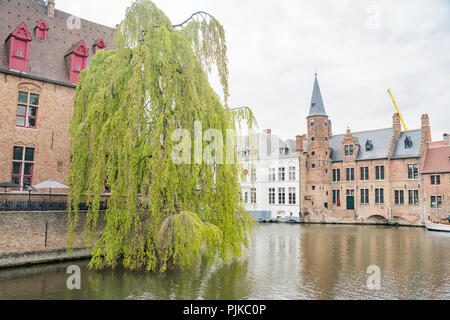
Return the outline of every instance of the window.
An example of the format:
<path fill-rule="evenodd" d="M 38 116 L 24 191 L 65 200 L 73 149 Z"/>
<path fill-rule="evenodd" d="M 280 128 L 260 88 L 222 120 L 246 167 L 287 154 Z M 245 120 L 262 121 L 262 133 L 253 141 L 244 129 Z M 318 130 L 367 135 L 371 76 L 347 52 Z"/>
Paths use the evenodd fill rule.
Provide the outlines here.
<path fill-rule="evenodd" d="M 332 195 L 333 200 L 332 198 L 333 205 L 334 203 L 335 205 L 340 203 L 340 190 L 333 190 Z"/>
<path fill-rule="evenodd" d="M 362 167 L 360 168 L 361 172 L 361 181 L 368 181 L 369 179 L 369 167 Z"/>
<path fill-rule="evenodd" d="M 431 208 L 443 208 L 442 203 L 442 196 L 431 196 Z"/>
<path fill-rule="evenodd" d="M 347 181 L 354 181 L 354 168 L 348 168 L 346 169 L 347 177 Z"/>
<path fill-rule="evenodd" d="M 13 149 L 13 158 L 12 181 L 14 183 L 23 186 L 32 186 L 32 182 L 34 161 L 34 157 L 35 149 L 26 147 L 16 146 Z"/>
<path fill-rule="evenodd" d="M 289 188 L 289 204 L 291 205 L 295 205 L 296 203 L 296 188 Z"/>
<path fill-rule="evenodd" d="M 408 165 L 408 179 L 418 179 L 418 165 L 416 164 L 410 164 L 412 165 Z"/>
<path fill-rule="evenodd" d="M 21 23 L 10 35 L 6 40 L 6 47 L 9 48 L 9 52 L 7 52 L 9 60 L 9 68 L 15 70 L 26 72 L 28 71 L 28 63 L 29 57 L 30 45 L 32 38 L 25 24 L 26 23 Z"/>
<path fill-rule="evenodd" d="M 248 203 L 248 192 L 245 192 L 244 195 L 244 202 L 247 203 Z"/>
<path fill-rule="evenodd" d="M 316 165 L 314 164 L 312 164 L 312 169 L 315 169 L 316 167 Z"/>
<path fill-rule="evenodd" d="M 315 137 L 312 137 L 311 140 L 313 143 L 315 141 Z"/>
<path fill-rule="evenodd" d="M 419 194 L 418 190 L 409 190 L 408 194 L 409 196 L 409 205 L 418 205 L 419 199 Z"/>
<path fill-rule="evenodd" d="M 296 179 L 296 167 L 290 167 L 289 170 L 289 180 L 291 181 L 295 181 Z"/>
<path fill-rule="evenodd" d="M 345 148 L 345 154 L 346 158 L 348 156 L 353 156 L 354 152 L 354 145 L 346 145 Z"/>
<path fill-rule="evenodd" d="M 369 189 L 361 189 L 361 204 L 369 204 Z"/>
<path fill-rule="evenodd" d="M 311 154 L 311 156 L 315 156 L 316 155 L 315 151 L 312 151 Z"/>
<path fill-rule="evenodd" d="M 269 204 L 275 204 L 275 188 L 269 188 Z"/>
<path fill-rule="evenodd" d="M 251 204 L 256 204 L 256 188 L 251 188 Z"/>
<path fill-rule="evenodd" d="M 373 141 L 371 140 L 367 140 L 366 145 L 366 151 L 368 151 L 369 152 L 373 150 Z"/>
<path fill-rule="evenodd" d="M 412 148 L 413 143 L 411 138 L 410 136 L 406 136 L 405 141 L 405 149 L 408 149 Z"/>
<path fill-rule="evenodd" d="M 395 205 L 404 205 L 404 191 L 402 190 L 395 190 Z"/>
<path fill-rule="evenodd" d="M 333 169 L 333 182 L 339 182 L 340 180 L 340 169 Z"/>
<path fill-rule="evenodd" d="M 316 187 L 314 186 L 312 186 L 312 191 L 315 191 L 316 189 Z"/>
<path fill-rule="evenodd" d="M 278 180 L 281 181 L 285 181 L 285 168 L 279 168 L 278 175 Z"/>
<path fill-rule="evenodd" d="M 440 175 L 432 175 L 431 178 L 431 185 L 439 185 L 441 184 L 440 179 Z"/>
<path fill-rule="evenodd" d="M 269 180 L 270 182 L 274 182 L 276 179 L 276 172 L 275 168 L 270 168 L 269 171 Z"/>
<path fill-rule="evenodd" d="M 47 40 L 47 33 L 49 29 L 47 25 L 44 20 L 41 20 L 35 28 L 36 36 L 37 39 L 43 40 Z"/>
<path fill-rule="evenodd" d="M 315 123 L 313 122 L 311 122 L 311 127 L 314 127 L 315 125 Z"/>
<path fill-rule="evenodd" d="M 32 128 L 36 128 L 37 120 L 37 116 L 39 101 L 39 96 L 38 94 L 19 91 L 18 100 L 18 106 L 16 118 L 16 126 L 21 127 Z"/>
<path fill-rule="evenodd" d="M 378 189 L 375 189 L 375 203 L 378 204 L 384 204 L 384 189 L 380 188 L 381 189 L 376 188 Z"/>
<path fill-rule="evenodd" d="M 385 169 L 384 171 L 385 167 L 383 166 L 376 166 L 376 180 L 384 180 L 385 178 Z"/>
<path fill-rule="evenodd" d="M 285 204 L 285 188 L 279 188 L 278 191 L 279 200 L 279 204 L 281 205 Z"/>
<path fill-rule="evenodd" d="M 257 167 L 253 166 L 251 168 L 251 182 L 255 182 L 257 178 L 256 175 L 256 168 Z"/>

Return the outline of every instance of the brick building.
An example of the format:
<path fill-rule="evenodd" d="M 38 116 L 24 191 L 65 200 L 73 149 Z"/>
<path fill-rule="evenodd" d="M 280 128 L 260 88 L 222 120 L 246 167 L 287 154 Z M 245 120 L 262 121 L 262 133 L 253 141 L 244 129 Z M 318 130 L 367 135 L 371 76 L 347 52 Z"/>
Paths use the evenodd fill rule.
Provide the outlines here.
<path fill-rule="evenodd" d="M 437 210 L 441 209 L 441 217 L 449 213 L 448 195 L 450 191 L 449 141 L 447 136 L 437 147 L 431 142 L 430 120 L 427 114 L 422 116 L 420 129 L 403 132 L 399 115 L 394 113 L 392 127 L 383 129 L 360 132 L 352 132 L 349 128 L 345 134 L 333 135 L 332 124 L 326 112 L 316 74 L 310 111 L 307 120 L 307 135 L 297 136 L 297 151 L 301 153 L 300 162 L 300 176 L 301 210 L 304 221 L 313 222 L 340 222 L 344 221 L 374 223 L 397 222 L 403 224 L 422 224 L 428 213 L 435 215 Z M 436 173 L 441 177 L 440 190 L 433 189 L 431 182 Z"/>
<path fill-rule="evenodd" d="M 435 142 L 427 149 L 422 170 L 422 179 L 424 187 L 424 191 L 425 195 L 424 200 L 425 204 L 424 216 L 426 220 L 433 221 L 439 221 L 440 218 L 444 218 L 450 216 L 450 143 L 449 135 L 445 133 L 443 141 Z"/>
<path fill-rule="evenodd" d="M 71 155 L 71 145 L 69 137 L 69 125 L 73 110 L 73 99 L 79 75 L 82 70 L 88 67 L 90 60 L 97 50 L 112 48 L 114 29 L 74 17 L 67 13 L 55 9 L 55 0 L 0 0 L 0 80 L 0 182 L 12 181 L 22 186 L 36 185 L 51 178 L 66 185 Z"/>

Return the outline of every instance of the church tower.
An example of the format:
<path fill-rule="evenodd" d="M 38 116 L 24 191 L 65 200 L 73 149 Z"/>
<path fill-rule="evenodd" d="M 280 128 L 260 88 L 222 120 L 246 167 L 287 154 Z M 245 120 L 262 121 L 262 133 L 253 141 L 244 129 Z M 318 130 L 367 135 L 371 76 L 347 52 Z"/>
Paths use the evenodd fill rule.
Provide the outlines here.
<path fill-rule="evenodd" d="M 309 114 L 307 118 L 308 159 L 306 164 L 307 166 L 307 188 L 306 193 L 309 201 L 305 201 L 306 206 L 320 211 L 329 209 L 331 205 L 331 171 L 330 148 L 329 142 L 332 134 L 331 126 L 331 122 L 325 110 L 324 104 L 319 85 L 317 72 L 315 78 L 312 99 Z"/>

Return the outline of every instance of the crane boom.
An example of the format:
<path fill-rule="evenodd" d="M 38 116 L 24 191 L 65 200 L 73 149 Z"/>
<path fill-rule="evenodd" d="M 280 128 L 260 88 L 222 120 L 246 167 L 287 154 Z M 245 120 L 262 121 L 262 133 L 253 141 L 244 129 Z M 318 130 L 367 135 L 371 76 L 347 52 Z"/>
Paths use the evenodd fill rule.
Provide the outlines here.
<path fill-rule="evenodd" d="M 400 118 L 402 123 L 405 130 L 406 131 L 408 131 L 403 118 L 396 103 L 394 98 L 390 89 L 388 89 L 388 92 L 390 95 L 395 107 Z"/>

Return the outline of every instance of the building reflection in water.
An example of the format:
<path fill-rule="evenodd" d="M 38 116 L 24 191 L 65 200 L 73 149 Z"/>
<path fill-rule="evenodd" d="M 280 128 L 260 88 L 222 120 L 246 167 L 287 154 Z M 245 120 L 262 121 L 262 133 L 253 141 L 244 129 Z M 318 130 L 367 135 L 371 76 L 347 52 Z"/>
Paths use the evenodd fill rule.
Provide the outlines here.
<path fill-rule="evenodd" d="M 86 261 L 4 270 L 0 270 L 0 299 L 112 299 L 206 299 L 210 300 L 283 299 L 450 299 L 450 234 L 431 233 L 421 229 L 360 226 L 344 226 L 263 224 L 257 228 L 248 254 L 228 265 L 211 265 L 202 261 L 190 270 L 151 274 L 142 271 L 127 272 L 119 268 L 102 272 L 88 271 Z M 67 266 L 75 264 L 81 267 L 81 290 L 67 290 Z M 367 267 L 377 265 L 381 270 L 381 289 L 377 291 L 367 289 Z"/>

